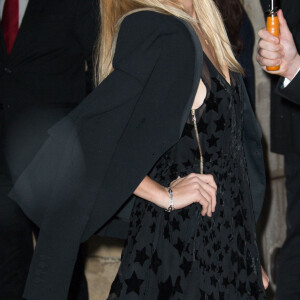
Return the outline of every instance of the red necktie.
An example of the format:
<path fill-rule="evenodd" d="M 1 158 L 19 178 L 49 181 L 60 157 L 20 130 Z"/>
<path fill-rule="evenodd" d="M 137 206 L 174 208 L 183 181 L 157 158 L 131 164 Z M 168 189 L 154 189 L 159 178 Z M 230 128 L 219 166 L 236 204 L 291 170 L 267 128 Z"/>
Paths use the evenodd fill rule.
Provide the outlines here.
<path fill-rule="evenodd" d="M 4 5 L 2 19 L 2 25 L 4 37 L 5 44 L 6 44 L 7 52 L 9 55 L 12 49 L 18 32 L 19 26 L 19 0 L 6 0 Z"/>

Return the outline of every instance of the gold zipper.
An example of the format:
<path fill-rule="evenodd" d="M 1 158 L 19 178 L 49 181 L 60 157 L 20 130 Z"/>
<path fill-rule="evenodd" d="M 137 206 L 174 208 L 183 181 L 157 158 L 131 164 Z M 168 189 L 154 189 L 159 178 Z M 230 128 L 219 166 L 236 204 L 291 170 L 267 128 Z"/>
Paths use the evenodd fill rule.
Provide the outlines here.
<path fill-rule="evenodd" d="M 191 112 L 193 120 L 195 132 L 196 137 L 198 145 L 200 156 L 200 174 L 203 174 L 203 161 L 202 150 L 200 142 L 199 137 L 197 126 L 197 121 L 195 113 L 195 109 L 191 109 Z"/>

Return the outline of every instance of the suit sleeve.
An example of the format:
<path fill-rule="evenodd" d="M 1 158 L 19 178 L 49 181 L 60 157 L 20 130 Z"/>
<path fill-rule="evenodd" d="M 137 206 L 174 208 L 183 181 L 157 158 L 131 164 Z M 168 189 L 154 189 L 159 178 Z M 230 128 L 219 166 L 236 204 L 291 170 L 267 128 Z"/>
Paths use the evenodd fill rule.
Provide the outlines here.
<path fill-rule="evenodd" d="M 296 104 L 300 105 L 300 88 L 299 90 L 300 82 L 300 73 L 298 73 L 294 79 L 284 88 L 282 88 L 282 85 L 284 80 L 282 77 L 279 81 L 276 89 L 277 93 L 283 97 L 284 98 Z"/>

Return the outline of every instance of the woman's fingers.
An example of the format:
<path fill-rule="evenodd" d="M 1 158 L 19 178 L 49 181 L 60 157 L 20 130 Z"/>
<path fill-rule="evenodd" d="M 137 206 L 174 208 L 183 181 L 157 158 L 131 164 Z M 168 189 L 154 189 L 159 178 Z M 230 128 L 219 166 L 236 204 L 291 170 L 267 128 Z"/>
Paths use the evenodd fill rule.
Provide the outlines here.
<path fill-rule="evenodd" d="M 187 178 L 193 179 L 191 178 L 199 178 L 201 181 L 205 181 L 204 182 L 209 184 L 210 185 L 214 188 L 217 189 L 217 186 L 214 179 L 213 175 L 209 174 L 202 174 L 192 173 L 187 176 Z"/>
<path fill-rule="evenodd" d="M 199 184 L 199 190 L 204 197 L 208 202 L 207 216 L 211 216 L 213 211 L 215 211 L 216 203 L 216 194 L 217 188 L 216 184 L 212 175 L 208 175 L 198 174 L 193 173 L 188 176 L 189 180 L 195 184 Z"/>
<path fill-rule="evenodd" d="M 199 190 L 201 195 L 202 195 L 204 199 L 207 203 L 207 208 L 206 212 L 207 216 L 211 217 L 212 215 L 212 198 L 210 194 L 204 189 L 201 189 Z"/>
<path fill-rule="evenodd" d="M 216 203 L 216 189 L 212 187 L 212 186 L 206 183 L 202 182 L 200 182 L 200 184 L 203 190 L 204 190 L 210 195 L 211 209 L 213 213 L 215 211 Z"/>
<path fill-rule="evenodd" d="M 202 206 L 201 214 L 211 217 L 216 207 L 216 194 L 217 188 L 216 184 L 212 175 L 191 173 L 187 176 L 182 178 L 179 177 L 170 183 L 171 188 L 172 186 L 174 198 L 174 203 L 176 208 L 181 208 L 196 202 L 200 203 Z"/>
<path fill-rule="evenodd" d="M 212 187 L 216 189 L 214 190 L 217 190 L 217 186 L 214 179 L 213 175 L 207 174 L 200 174 L 198 175 L 200 179 L 208 184 Z"/>
<path fill-rule="evenodd" d="M 209 194 L 210 192 L 211 198 L 212 212 L 216 211 L 215 210 L 216 204 L 216 200 L 217 186 L 215 182 L 214 177 L 211 175 L 201 175 L 199 176 L 198 176 L 201 182 L 202 188 L 206 190 Z"/>
<path fill-rule="evenodd" d="M 199 192 L 198 197 L 197 196 L 198 200 L 197 202 L 198 202 L 202 205 L 202 209 L 201 212 L 202 216 L 208 215 L 209 211 L 209 203 L 203 195 Z"/>
<path fill-rule="evenodd" d="M 203 189 L 201 187 L 200 183 L 193 179 L 192 183 L 191 181 L 188 188 L 193 190 L 193 202 L 197 202 L 201 204 L 202 206 L 202 213 L 203 217 L 206 213 L 209 216 L 211 216 L 211 208 L 210 202 L 211 204 L 211 198 L 209 194 Z"/>

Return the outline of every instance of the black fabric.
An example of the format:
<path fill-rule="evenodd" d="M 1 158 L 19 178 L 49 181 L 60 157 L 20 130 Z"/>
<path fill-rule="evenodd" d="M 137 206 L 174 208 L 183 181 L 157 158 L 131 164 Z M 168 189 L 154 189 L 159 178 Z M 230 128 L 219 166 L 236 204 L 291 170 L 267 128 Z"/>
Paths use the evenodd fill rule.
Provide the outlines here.
<path fill-rule="evenodd" d="M 173 17 L 153 12 L 139 12 L 125 18 L 120 29 L 115 56 L 113 61 L 114 71 L 70 114 L 49 130 L 49 137 L 30 165 L 20 177 L 10 195 L 17 201 L 28 216 L 41 227 L 39 239 L 26 285 L 25 296 L 31 300 L 40 299 L 65 299 L 79 244 L 87 239 L 97 230 L 103 228 L 126 202 L 136 187 L 148 173 L 159 158 L 179 140 L 199 83 L 202 66 L 202 51 L 197 35 L 189 26 Z M 264 170 L 260 143 L 261 133 L 254 116 L 247 96 L 243 89 L 244 111 L 244 139 L 247 164 L 252 171 L 250 182 L 252 195 L 259 207 L 262 203 L 264 191 Z"/>
<path fill-rule="evenodd" d="M 87 244 L 85 243 L 80 246 L 75 265 L 68 294 L 68 300 L 89 300 L 88 285 L 87 280 L 85 276 L 85 267 L 87 255 Z M 38 240 L 39 236 L 39 228 L 31 223 L 32 227 L 31 225 L 31 232 L 33 228 L 33 231 L 36 242 Z M 26 274 L 26 278 L 27 278 L 29 267 L 29 263 L 28 265 L 28 269 Z M 24 290 L 24 285 L 21 291 L 22 294 Z M 24 284 L 25 286 L 26 279 L 24 280 Z M 32 253 L 31 255 L 30 259 L 32 257 Z M 13 200 L 12 203 L 14 203 Z"/>
<path fill-rule="evenodd" d="M 109 299 L 170 299 L 183 300 L 206 299 L 266 299 L 260 269 L 260 262 L 255 233 L 255 222 L 252 205 L 247 168 L 242 142 L 243 104 L 240 94 L 241 88 L 241 77 L 231 73 L 231 85 L 220 75 L 205 56 L 202 78 L 208 92 L 203 105 L 196 110 L 197 128 L 203 155 L 204 173 L 213 175 L 218 186 L 216 210 L 211 218 L 201 215 L 201 205 L 196 203 L 169 213 L 163 209 L 143 199 L 136 197 L 130 220 L 130 226 L 122 257 L 120 268 L 111 289 Z M 200 155 L 193 120 L 190 114 L 180 140 L 159 159 L 148 175 L 165 187 L 179 176 L 183 177 L 193 172 L 200 173 Z M 209 74 L 205 75 L 207 69 Z"/>
<path fill-rule="evenodd" d="M 283 119 L 279 125 L 284 127 L 280 129 L 273 126 L 272 130 L 280 130 L 279 134 L 285 134 L 286 138 L 282 139 L 281 143 L 287 143 L 284 148 L 286 184 L 287 202 L 286 222 L 287 226 L 286 238 L 279 255 L 279 270 L 277 284 L 276 299 L 280 300 L 287 299 L 299 299 L 300 295 L 300 276 L 299 272 L 300 262 L 299 256 L 300 234 L 299 227 L 300 203 L 299 199 L 300 195 L 299 185 L 300 179 L 300 112 L 299 73 L 285 90 L 279 90 L 279 94 L 284 97 L 280 101 L 281 106 L 278 105 L 277 110 L 272 112 L 275 116 L 280 115 Z M 299 14 L 300 6 L 300 2 L 296 0 L 281 0 L 281 6 L 299 52 L 300 52 L 300 18 Z M 272 124 L 278 121 L 271 116 Z M 279 80 L 279 85 L 283 81 Z M 282 112 L 279 111 L 281 108 Z"/>
<path fill-rule="evenodd" d="M 16 104 L 49 103 L 55 102 L 60 103 L 79 103 L 86 95 L 85 60 L 90 67 L 92 63 L 92 51 L 98 27 L 97 22 L 98 9 L 95 0 L 66 0 L 60 1 L 30 0 L 27 7 L 24 17 L 11 53 L 7 55 L 3 37 L 2 27 L 0 27 L 0 103 Z"/>
<path fill-rule="evenodd" d="M 273 75 L 271 78 L 271 151 L 277 153 L 283 154 L 294 153 L 300 153 L 300 106 L 291 101 L 288 101 L 276 92 L 276 88 L 278 83 L 279 78 Z M 282 8 L 283 12 L 294 38 L 298 51 L 300 51 L 300 16 L 299 18 L 300 2 L 297 0 L 280 0 L 279 7 Z M 267 7 L 269 1 L 265 0 L 261 0 L 263 7 Z"/>
<path fill-rule="evenodd" d="M 1 162 L 0 166 L 1 178 L 1 199 L 0 203 L 1 207 L 1 257 L 6 258 L 1 260 L 0 267 L 0 285 L 1 283 L 0 294 L 5 293 L 4 299 L 21 299 L 28 274 L 29 268 L 33 253 L 33 244 L 32 235 L 33 225 L 24 214 L 18 205 L 12 199 L 7 196 L 12 187 L 14 182 L 36 154 L 47 137 L 47 130 L 67 114 L 71 109 L 61 108 L 28 106 L 20 110 L 0 110 L 2 130 L 1 139 Z M 83 300 L 88 298 L 88 293 L 86 280 L 84 276 L 84 262 L 82 257 L 78 262 L 71 284 L 69 297 L 73 300 L 78 299 Z M 18 298 L 11 298 L 13 295 L 18 295 Z M 42 201 L 42 199 L 37 199 L 37 201 Z"/>
<path fill-rule="evenodd" d="M 281 78 L 278 83 L 277 86 L 277 93 L 279 94 L 286 99 L 290 100 L 291 101 L 296 104 L 300 105 L 300 73 L 298 73 L 295 77 L 290 83 L 287 87 L 283 88 L 283 84 L 284 78 Z"/>
<path fill-rule="evenodd" d="M 254 71 L 253 58 L 252 60 L 253 54 L 255 37 L 254 36 L 254 30 L 252 26 L 251 22 L 245 10 L 243 10 L 243 18 L 242 25 L 240 31 L 240 35 L 243 43 L 243 47 L 241 52 L 237 58 L 244 70 L 245 74 L 244 80 L 248 95 L 252 106 L 255 111 L 255 80 Z"/>
<path fill-rule="evenodd" d="M 21 299 L 23 292 L 33 252 L 32 230 L 33 225 L 24 214 L 15 202 L 7 196 L 15 181 L 34 157 L 48 136 L 47 130 L 60 120 L 86 96 L 87 92 L 92 86 L 92 75 L 90 71 L 85 72 L 85 63 L 91 70 L 93 45 L 98 31 L 97 20 L 98 9 L 97 1 L 71 0 L 52 1 L 42 0 L 30 0 L 20 27 L 12 52 L 8 56 L 4 44 L 2 28 L 0 25 L 0 163 L 0 249 L 0 299 Z M 81 278 L 82 286 L 80 299 L 87 299 L 88 295 L 85 279 Z M 77 277 L 84 276 L 83 263 L 81 269 L 77 268 L 80 273 L 73 276 Z M 81 286 L 74 280 L 71 288 Z"/>
<path fill-rule="evenodd" d="M 287 200 L 286 224 L 287 226 L 286 239 L 280 251 L 279 260 L 279 269 L 277 281 L 276 299 L 281 300 L 289 299 L 292 300 L 296 300 L 300 298 L 300 278 L 299 274 L 300 264 L 300 257 L 299 253 L 300 243 L 300 220 L 299 216 L 300 208 L 300 188 L 299 184 L 300 172 L 300 154 L 290 154 L 285 156 L 285 170 L 286 178 Z"/>
<path fill-rule="evenodd" d="M 32 229 L 31 223 L 24 214 L 18 205 L 7 196 L 12 186 L 12 181 L 9 175 L 8 168 L 3 153 L 3 143 L 0 142 L 0 225 L 0 255 L 1 259 L 0 264 L 0 299 L 15 300 L 20 300 L 23 292 L 33 252 Z M 3 120 L 3 113 L 0 109 L 0 131 L 2 131 L 1 121 Z"/>

